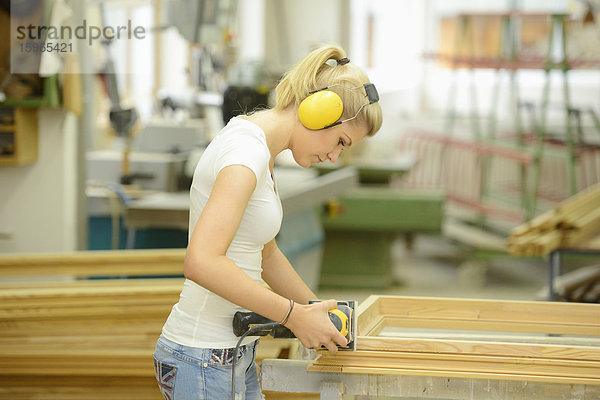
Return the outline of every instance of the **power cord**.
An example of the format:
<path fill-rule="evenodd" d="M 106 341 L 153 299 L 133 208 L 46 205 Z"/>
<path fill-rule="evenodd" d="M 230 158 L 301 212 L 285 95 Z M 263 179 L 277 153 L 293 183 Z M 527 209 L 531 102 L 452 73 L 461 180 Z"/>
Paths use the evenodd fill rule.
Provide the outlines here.
<path fill-rule="evenodd" d="M 231 384 L 232 392 L 232 400 L 235 400 L 235 373 L 237 361 L 237 355 L 239 351 L 240 346 L 242 342 L 245 337 L 254 335 L 260 332 L 269 332 L 276 327 L 280 323 L 274 322 L 257 325 L 252 327 L 240 337 L 239 341 L 238 341 L 234 351 L 232 365 L 232 386 Z"/>

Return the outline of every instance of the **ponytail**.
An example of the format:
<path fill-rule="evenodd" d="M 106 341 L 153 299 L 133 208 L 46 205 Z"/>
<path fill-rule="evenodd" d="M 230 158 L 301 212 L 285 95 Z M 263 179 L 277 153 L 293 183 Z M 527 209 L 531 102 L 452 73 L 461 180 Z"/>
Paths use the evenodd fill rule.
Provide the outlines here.
<path fill-rule="evenodd" d="M 369 82 L 367 75 L 358 67 L 348 62 L 345 51 L 341 47 L 334 45 L 328 45 L 316 49 L 311 52 L 283 76 L 276 88 L 276 102 L 275 109 L 284 110 L 291 106 L 297 109 L 302 100 L 308 96 L 310 91 L 337 84 L 349 87 L 357 87 Z M 381 109 L 378 103 L 366 106 L 356 120 L 358 122 L 366 123 L 368 130 L 368 136 L 372 136 L 380 129 L 382 121 Z M 354 115 L 365 102 L 365 96 L 357 91 L 337 90 L 333 88 L 331 90 L 339 94 L 344 104 L 343 119 Z M 329 60 L 338 61 L 333 63 L 328 63 Z"/>
<path fill-rule="evenodd" d="M 341 47 L 330 45 L 331 46 L 322 47 L 312 51 L 292 69 L 286 73 L 276 88 L 276 108 L 284 109 L 291 105 L 298 106 L 302 100 L 307 96 L 309 91 L 325 86 L 320 78 L 324 70 L 334 68 L 327 63 L 328 60 L 337 60 L 347 57 L 344 51 Z"/>

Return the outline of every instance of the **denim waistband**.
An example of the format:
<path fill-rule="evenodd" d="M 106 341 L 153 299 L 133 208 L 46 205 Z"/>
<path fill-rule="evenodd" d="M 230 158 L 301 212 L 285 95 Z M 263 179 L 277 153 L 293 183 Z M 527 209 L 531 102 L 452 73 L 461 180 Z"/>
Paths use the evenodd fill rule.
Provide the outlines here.
<path fill-rule="evenodd" d="M 229 365 L 233 362 L 233 358 L 235 353 L 235 348 L 199 348 L 182 345 L 173 342 L 161 335 L 156 343 L 158 347 L 175 357 L 192 364 L 199 365 L 207 363 L 221 365 Z M 241 346 L 238 351 L 238 359 L 246 353 L 248 349 L 255 348 L 257 341 L 254 342 Z"/>

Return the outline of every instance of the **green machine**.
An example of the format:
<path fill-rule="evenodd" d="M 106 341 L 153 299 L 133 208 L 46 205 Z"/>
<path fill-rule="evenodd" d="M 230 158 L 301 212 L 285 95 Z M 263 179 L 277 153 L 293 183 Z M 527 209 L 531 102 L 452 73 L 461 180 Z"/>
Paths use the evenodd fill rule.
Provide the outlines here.
<path fill-rule="evenodd" d="M 326 235 L 321 271 L 320 285 L 327 287 L 384 288 L 393 283 L 392 268 L 391 246 L 399 234 L 405 234 L 410 243 L 413 234 L 425 232 L 440 233 L 442 228 L 444 198 L 441 192 L 426 192 L 394 188 L 387 186 L 372 186 L 364 185 L 345 192 L 335 203 L 331 203 L 323 215 L 322 220 Z"/>

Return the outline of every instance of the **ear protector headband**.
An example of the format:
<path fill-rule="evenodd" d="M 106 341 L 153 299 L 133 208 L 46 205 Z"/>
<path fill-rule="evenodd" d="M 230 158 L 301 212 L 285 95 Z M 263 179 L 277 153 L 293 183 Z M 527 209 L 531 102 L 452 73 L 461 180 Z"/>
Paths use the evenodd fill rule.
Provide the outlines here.
<path fill-rule="evenodd" d="M 301 103 L 298 110 L 299 119 L 306 128 L 313 130 L 326 129 L 355 119 L 365 106 L 379 101 L 379 96 L 374 84 L 369 83 L 359 86 L 350 88 L 337 84 L 310 91 L 308 96 Z M 346 90 L 356 90 L 364 88 L 368 102 L 362 105 L 353 117 L 340 121 L 344 106 L 340 96 L 336 93 L 327 89 L 335 86 L 339 86 Z"/>

